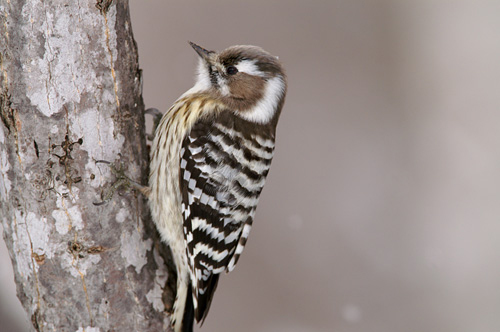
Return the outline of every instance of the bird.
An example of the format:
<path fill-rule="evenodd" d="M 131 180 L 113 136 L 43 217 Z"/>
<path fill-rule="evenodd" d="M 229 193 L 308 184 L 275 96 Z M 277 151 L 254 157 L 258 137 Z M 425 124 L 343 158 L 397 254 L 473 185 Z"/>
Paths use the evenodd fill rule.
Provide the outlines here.
<path fill-rule="evenodd" d="M 200 324 L 205 320 L 221 273 L 228 273 L 233 270 L 247 242 L 259 198 L 269 171 L 274 153 L 277 122 L 284 104 L 287 88 L 286 72 L 279 58 L 256 46 L 244 45 L 231 46 L 220 52 L 210 51 L 189 41 L 199 58 L 194 86 L 179 97 L 161 118 L 155 132 L 151 148 L 151 154 L 148 198 L 153 220 L 163 241 L 170 247 L 177 272 L 177 289 L 170 321 L 174 332 L 191 332 L 195 321 Z"/>

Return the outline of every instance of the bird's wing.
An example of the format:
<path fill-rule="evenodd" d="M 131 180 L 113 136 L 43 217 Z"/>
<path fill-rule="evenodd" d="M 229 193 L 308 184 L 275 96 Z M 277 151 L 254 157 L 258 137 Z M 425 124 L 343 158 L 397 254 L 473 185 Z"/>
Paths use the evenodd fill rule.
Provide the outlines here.
<path fill-rule="evenodd" d="M 224 271 L 232 271 L 245 245 L 252 223 L 259 196 L 270 166 L 274 148 L 274 139 L 260 139 L 251 136 L 245 137 L 238 132 L 238 124 L 233 121 L 218 121 L 214 119 L 204 119 L 197 122 L 183 141 L 180 158 L 180 184 L 182 195 L 182 211 L 184 222 L 184 233 L 187 246 L 187 253 L 192 275 L 195 313 L 197 321 L 203 320 L 208 311 L 213 293 L 217 285 L 218 275 Z"/>

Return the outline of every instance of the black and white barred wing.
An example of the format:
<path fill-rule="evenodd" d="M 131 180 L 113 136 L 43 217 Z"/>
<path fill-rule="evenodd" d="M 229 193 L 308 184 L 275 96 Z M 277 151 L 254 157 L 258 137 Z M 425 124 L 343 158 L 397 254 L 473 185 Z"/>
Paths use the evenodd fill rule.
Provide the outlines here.
<path fill-rule="evenodd" d="M 184 139 L 181 151 L 180 178 L 185 239 L 187 243 L 188 257 L 196 295 L 195 306 L 197 321 L 203 318 L 208 310 L 213 292 L 217 284 L 218 274 L 224 271 L 232 271 L 246 243 L 260 194 L 270 167 L 274 146 L 274 139 L 252 136 L 245 137 L 236 130 L 233 123 L 227 124 L 205 120 L 195 124 L 188 136 Z"/>

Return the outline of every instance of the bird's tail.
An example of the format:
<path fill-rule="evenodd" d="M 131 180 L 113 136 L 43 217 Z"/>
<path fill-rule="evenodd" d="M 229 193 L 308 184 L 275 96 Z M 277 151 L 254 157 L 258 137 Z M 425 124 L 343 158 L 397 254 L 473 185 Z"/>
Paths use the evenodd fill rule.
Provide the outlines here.
<path fill-rule="evenodd" d="M 192 292 L 192 288 L 189 282 L 183 282 L 181 281 L 178 285 L 176 298 L 173 306 L 174 310 L 171 318 L 174 332 L 193 332 L 193 327 L 195 315 L 194 308 Z"/>

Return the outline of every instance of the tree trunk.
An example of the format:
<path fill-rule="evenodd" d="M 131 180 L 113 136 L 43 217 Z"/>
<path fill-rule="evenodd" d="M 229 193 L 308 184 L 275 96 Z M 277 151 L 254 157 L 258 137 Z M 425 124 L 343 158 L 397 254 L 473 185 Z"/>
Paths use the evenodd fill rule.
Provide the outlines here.
<path fill-rule="evenodd" d="M 163 300 L 163 288 L 167 279 L 164 250 L 159 243 L 144 197 L 133 193 L 116 194 L 106 205 L 96 206 L 91 203 L 99 200 L 102 190 L 109 189 L 114 177 L 107 165 L 96 164 L 96 160 L 105 160 L 123 165 L 129 177 L 143 183 L 147 181 L 148 156 L 145 138 L 144 109 L 141 93 L 141 72 L 138 65 L 137 49 L 132 33 L 127 1 L 95 0 L 64 1 L 20 0 L 0 0 L 0 108 L 2 123 L 0 127 L 0 202 L 4 236 L 13 264 L 18 295 L 36 331 L 165 331 L 169 324 Z"/>

